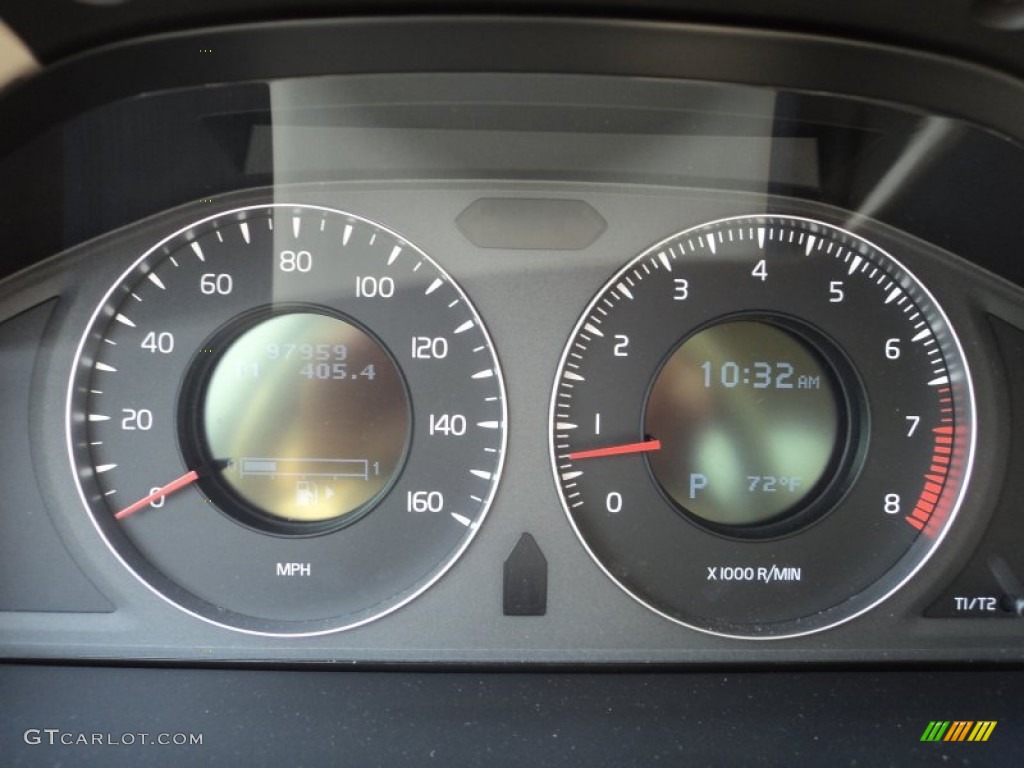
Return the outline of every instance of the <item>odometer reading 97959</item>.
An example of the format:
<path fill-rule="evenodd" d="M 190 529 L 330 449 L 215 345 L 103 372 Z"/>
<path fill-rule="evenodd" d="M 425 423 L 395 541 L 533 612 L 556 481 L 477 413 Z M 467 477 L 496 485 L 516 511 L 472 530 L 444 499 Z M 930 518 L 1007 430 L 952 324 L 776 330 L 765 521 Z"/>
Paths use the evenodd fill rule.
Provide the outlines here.
<path fill-rule="evenodd" d="M 816 631 L 857 616 L 893 593 L 918 570 L 946 534 L 967 485 L 974 443 L 974 405 L 968 369 L 953 329 L 931 295 L 895 258 L 861 237 L 821 221 L 780 215 L 727 218 L 680 232 L 638 255 L 609 281 L 585 310 L 564 352 L 551 407 L 551 453 L 560 495 L 575 531 L 601 568 L 632 597 L 665 617 L 699 629 L 737 637 L 785 637 Z"/>
<path fill-rule="evenodd" d="M 500 475 L 505 439 L 505 403 L 500 369 L 486 331 L 468 297 L 426 253 L 383 226 L 348 213 L 318 206 L 274 204 L 240 208 L 201 220 L 167 237 L 138 259 L 105 295 L 85 333 L 71 378 L 67 418 L 70 455 L 83 499 L 102 536 L 122 562 L 157 594 L 194 615 L 232 629 L 278 635 L 316 634 L 357 626 L 398 608 L 435 582 L 463 551 L 482 523 Z"/>

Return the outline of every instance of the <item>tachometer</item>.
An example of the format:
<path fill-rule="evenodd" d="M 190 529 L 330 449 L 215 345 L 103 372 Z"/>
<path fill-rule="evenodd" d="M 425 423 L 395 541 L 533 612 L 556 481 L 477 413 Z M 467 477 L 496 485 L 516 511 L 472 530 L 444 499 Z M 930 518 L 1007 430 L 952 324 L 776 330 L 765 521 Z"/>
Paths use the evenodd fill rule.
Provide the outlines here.
<path fill-rule="evenodd" d="M 216 214 L 172 234 L 139 258 L 110 289 L 91 319 L 73 369 L 67 408 L 69 452 L 83 500 L 104 540 L 131 571 L 166 600 L 205 620 L 244 631 L 272 634 L 309 634 L 349 628 L 386 614 L 416 596 L 442 575 L 466 547 L 483 521 L 500 475 L 505 439 L 505 403 L 501 372 L 486 330 L 465 293 L 418 247 L 377 223 L 344 212 L 313 205 L 257 205 Z"/>
<path fill-rule="evenodd" d="M 974 406 L 968 369 L 954 331 L 930 294 L 896 259 L 864 238 L 818 220 L 782 215 L 737 217 L 705 224 L 674 235 L 636 257 L 607 283 L 584 312 L 563 354 L 551 406 L 551 453 L 559 491 L 569 519 L 587 550 L 611 578 L 638 601 L 669 619 L 703 630 L 739 637 L 782 637 L 823 629 L 862 613 L 899 588 L 931 555 L 951 524 L 968 481 L 974 442 Z"/>

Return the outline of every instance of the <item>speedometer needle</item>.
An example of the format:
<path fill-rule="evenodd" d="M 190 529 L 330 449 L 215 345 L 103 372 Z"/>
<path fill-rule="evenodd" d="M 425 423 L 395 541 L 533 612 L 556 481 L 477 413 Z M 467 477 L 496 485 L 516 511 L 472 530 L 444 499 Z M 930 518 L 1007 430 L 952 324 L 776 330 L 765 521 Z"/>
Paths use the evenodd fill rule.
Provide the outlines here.
<path fill-rule="evenodd" d="M 568 459 L 572 460 L 602 457 L 619 455 L 648 452 L 660 450 L 662 446 L 660 440 L 654 439 L 645 441 L 575 452 L 568 454 Z"/>
<path fill-rule="evenodd" d="M 118 512 L 114 515 L 115 519 L 120 520 L 147 506 L 151 503 L 160 499 L 190 485 L 199 479 L 198 471 L 192 470 L 125 508 Z"/>

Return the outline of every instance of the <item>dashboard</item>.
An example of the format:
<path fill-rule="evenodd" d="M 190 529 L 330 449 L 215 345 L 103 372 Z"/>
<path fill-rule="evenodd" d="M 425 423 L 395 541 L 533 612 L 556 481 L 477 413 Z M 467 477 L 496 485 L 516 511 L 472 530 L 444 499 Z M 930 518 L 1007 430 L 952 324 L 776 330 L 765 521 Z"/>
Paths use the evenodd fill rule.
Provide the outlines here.
<path fill-rule="evenodd" d="M 17 764 L 166 764 L 226 761 L 379 764 L 645 764 L 664 759 L 702 764 L 905 763 L 1003 764 L 1021 749 L 1023 628 L 1024 270 L 1020 256 L 1024 84 L 1006 70 L 908 48 L 786 31 L 656 21 L 451 15 L 300 19 L 189 29 L 104 45 L 58 60 L 0 93 L 0 234 L 9 245 L 0 268 L 0 422 L 3 432 L 0 611 L 5 749 Z"/>

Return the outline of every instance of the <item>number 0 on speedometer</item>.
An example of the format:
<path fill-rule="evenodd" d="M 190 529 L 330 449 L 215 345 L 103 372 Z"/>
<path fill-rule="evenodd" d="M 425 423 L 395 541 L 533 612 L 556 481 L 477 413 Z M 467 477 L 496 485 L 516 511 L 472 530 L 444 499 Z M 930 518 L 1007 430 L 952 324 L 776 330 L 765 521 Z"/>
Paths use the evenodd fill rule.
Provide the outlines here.
<path fill-rule="evenodd" d="M 895 258 L 863 238 L 823 222 L 791 216 L 747 216 L 717 221 L 678 233 L 637 256 L 605 285 L 583 314 L 563 354 L 551 407 L 551 453 L 562 503 L 584 546 L 612 579 L 638 601 L 669 619 L 703 630 L 738 637 L 783 637 L 816 631 L 856 616 L 891 594 L 918 570 L 946 534 L 967 485 L 974 442 L 974 406 L 967 366 L 953 329 L 932 296 Z"/>

